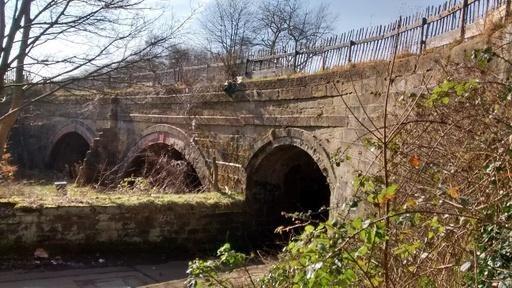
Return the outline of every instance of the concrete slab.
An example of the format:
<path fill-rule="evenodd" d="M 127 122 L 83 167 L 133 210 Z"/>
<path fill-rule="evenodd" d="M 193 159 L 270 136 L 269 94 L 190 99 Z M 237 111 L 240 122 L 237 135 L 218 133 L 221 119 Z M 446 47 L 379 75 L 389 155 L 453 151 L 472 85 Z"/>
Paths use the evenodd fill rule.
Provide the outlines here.
<path fill-rule="evenodd" d="M 157 282 L 161 282 L 177 279 L 182 279 L 187 277 L 186 271 L 188 267 L 188 261 L 174 261 L 165 264 L 159 265 L 144 265 L 134 266 L 133 268 L 138 271 L 149 277 Z"/>
<path fill-rule="evenodd" d="M 181 279 L 186 276 L 187 262 L 183 261 L 178 261 L 159 265 L 149 265 L 84 269 L 78 269 L 59 271 L 42 271 L 32 272 L 22 271 L 0 272 L 0 287 L 5 288 L 51 288 L 55 287 L 64 288 L 122 288 L 137 287 L 167 281 Z"/>

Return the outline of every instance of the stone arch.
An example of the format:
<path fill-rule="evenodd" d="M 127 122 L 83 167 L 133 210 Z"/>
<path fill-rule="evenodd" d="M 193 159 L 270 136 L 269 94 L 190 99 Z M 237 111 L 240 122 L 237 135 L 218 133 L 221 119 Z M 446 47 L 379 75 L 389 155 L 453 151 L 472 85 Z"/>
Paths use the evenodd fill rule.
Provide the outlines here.
<path fill-rule="evenodd" d="M 331 191 L 337 191 L 336 186 L 337 184 L 335 170 L 330 159 L 330 157 L 321 140 L 316 137 L 309 132 L 301 129 L 292 128 L 271 130 L 270 133 L 255 143 L 253 146 L 252 152 L 248 155 L 252 155 L 244 165 L 247 176 L 257 167 L 263 158 L 275 148 L 279 146 L 286 145 L 295 146 L 305 151 L 313 158 L 327 178 Z"/>
<path fill-rule="evenodd" d="M 64 125 L 59 129 L 57 131 L 50 139 L 49 144 L 50 151 L 57 141 L 64 135 L 71 132 L 75 132 L 79 134 L 92 146 L 93 141 L 96 136 L 95 130 L 93 129 L 83 121 L 73 119 L 69 122 L 72 122 Z M 47 157 L 50 153 L 49 151 Z M 45 158 L 48 159 L 48 157 Z"/>
<path fill-rule="evenodd" d="M 281 130 L 272 130 L 267 136 L 256 143 L 253 155 L 245 166 L 247 176 L 245 185 L 246 195 L 246 200 L 250 209 L 263 232 L 270 232 L 278 226 L 285 224 L 286 220 L 281 216 L 281 212 L 297 212 L 318 211 L 323 207 L 330 207 L 332 195 L 336 190 L 336 179 L 329 155 L 322 145 L 321 141 L 305 130 L 297 129 L 283 129 Z M 324 220 L 329 217 L 328 212 L 314 214 Z"/>
<path fill-rule="evenodd" d="M 130 164 L 143 150 L 154 144 L 165 144 L 170 146 L 182 155 L 194 168 L 203 187 L 209 187 L 210 183 L 210 169 L 205 157 L 190 137 L 182 130 L 174 126 L 163 124 L 159 124 L 150 127 L 143 132 L 141 137 L 138 141 L 128 152 L 124 158 L 121 167 L 121 171 L 123 175 L 126 174 Z"/>
<path fill-rule="evenodd" d="M 87 144 L 87 151 L 91 147 L 95 137 L 97 136 L 93 129 L 83 122 L 78 120 L 72 119 L 69 123 L 63 126 L 50 138 L 47 153 L 45 159 L 46 164 L 49 168 L 53 168 L 56 155 L 59 151 L 58 150 L 64 147 L 58 147 L 63 145 L 63 140 L 68 137 L 70 141 L 79 141 L 76 143 L 84 145 Z M 76 153 L 85 156 L 84 151 L 80 151 Z M 79 150 L 84 150 L 85 148 L 81 149 L 78 146 Z M 72 150 L 67 152 L 73 152 Z"/>

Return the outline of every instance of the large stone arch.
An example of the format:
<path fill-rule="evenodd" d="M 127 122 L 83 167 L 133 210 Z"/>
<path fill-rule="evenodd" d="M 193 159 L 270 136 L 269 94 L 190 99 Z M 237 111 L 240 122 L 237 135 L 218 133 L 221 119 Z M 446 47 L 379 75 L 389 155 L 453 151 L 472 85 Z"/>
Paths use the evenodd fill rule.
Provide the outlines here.
<path fill-rule="evenodd" d="M 45 163 L 50 165 L 52 152 L 55 146 L 60 139 L 67 134 L 71 133 L 75 133 L 80 135 L 87 142 L 90 147 L 92 147 L 93 142 L 96 137 L 96 131 L 84 122 L 76 119 L 72 119 L 67 123 L 62 126 L 49 138 L 48 147 L 45 157 Z"/>
<path fill-rule="evenodd" d="M 203 187 L 209 187 L 211 178 L 209 165 L 201 151 L 189 136 L 182 130 L 174 126 L 163 124 L 159 124 L 150 127 L 143 131 L 142 136 L 132 148 L 127 153 L 121 165 L 121 170 L 122 174 L 125 174 L 132 160 L 142 151 L 151 145 L 160 143 L 169 145 L 181 153 L 188 162 L 190 162 L 196 171 Z"/>
<path fill-rule="evenodd" d="M 337 178 L 330 157 L 321 140 L 316 137 L 311 133 L 305 130 L 293 128 L 272 130 L 264 137 L 255 143 L 250 154 L 251 156 L 244 165 L 246 175 L 249 175 L 260 163 L 262 159 L 278 146 L 287 145 L 295 146 L 305 151 L 315 160 L 327 179 L 332 193 L 337 192 Z"/>
<path fill-rule="evenodd" d="M 272 236 L 275 227 L 291 225 L 290 220 L 282 215 L 282 213 L 311 212 L 313 217 L 318 220 L 325 220 L 330 217 L 329 210 L 321 209 L 330 207 L 337 185 L 336 176 L 328 153 L 319 139 L 306 130 L 287 128 L 289 129 L 273 130 L 254 145 L 253 155 L 245 165 L 246 175 L 245 190 L 248 207 L 257 227 L 259 235 L 265 239 Z"/>

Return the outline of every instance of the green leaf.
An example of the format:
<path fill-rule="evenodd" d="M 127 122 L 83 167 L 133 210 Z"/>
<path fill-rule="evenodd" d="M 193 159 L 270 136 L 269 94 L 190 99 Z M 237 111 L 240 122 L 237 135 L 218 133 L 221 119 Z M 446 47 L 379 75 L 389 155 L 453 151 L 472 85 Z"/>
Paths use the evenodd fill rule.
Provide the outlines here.
<path fill-rule="evenodd" d="M 305 230 L 306 233 L 312 233 L 315 229 L 315 227 L 311 225 L 307 225 L 304 230 Z"/>
<path fill-rule="evenodd" d="M 368 252 L 368 247 L 365 245 L 364 245 L 360 247 L 357 251 L 355 255 L 356 258 L 362 256 L 366 255 Z"/>
<path fill-rule="evenodd" d="M 383 189 L 377 198 L 379 204 L 383 204 L 393 199 L 396 195 L 396 193 L 398 189 L 398 185 L 397 184 L 393 184 Z"/>
<path fill-rule="evenodd" d="M 352 222 L 352 225 L 355 230 L 359 230 L 362 229 L 362 223 L 363 223 L 362 219 L 358 217 L 359 218 L 355 218 Z"/>

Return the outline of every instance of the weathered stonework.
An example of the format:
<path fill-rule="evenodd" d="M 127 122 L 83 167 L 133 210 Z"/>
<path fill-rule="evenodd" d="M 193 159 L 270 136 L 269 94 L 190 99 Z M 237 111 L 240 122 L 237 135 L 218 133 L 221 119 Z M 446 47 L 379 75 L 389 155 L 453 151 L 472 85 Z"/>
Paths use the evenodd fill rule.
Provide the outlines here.
<path fill-rule="evenodd" d="M 244 82 L 240 84 L 236 92 L 230 95 L 222 92 L 222 86 L 211 86 L 199 88 L 185 94 L 175 94 L 172 89 L 119 92 L 116 97 L 98 95 L 68 96 L 61 95 L 46 99 L 33 106 L 22 118 L 13 138 L 16 143 L 22 143 L 17 148 L 17 158 L 30 167 L 41 167 L 48 163 L 48 154 L 57 138 L 65 131 L 72 129 L 87 139 L 94 137 L 96 132 L 106 128 L 115 129 L 119 138 L 110 149 L 116 153 L 121 166 L 128 162 L 139 151 L 152 143 L 167 143 L 182 153 L 198 172 L 202 184 L 206 186 L 216 183 L 224 190 L 247 192 L 247 180 L 263 158 L 278 147 L 287 146 L 297 147 L 308 154 L 315 161 L 327 180 L 331 195 L 329 205 L 342 208 L 352 196 L 351 184 L 355 171 L 366 169 L 374 156 L 361 145 L 361 140 L 367 133 L 361 124 L 371 125 L 369 117 L 377 124 L 381 123 L 383 115 L 383 94 L 387 87 L 389 65 L 386 61 L 349 66 L 333 71 L 307 76 Z M 396 62 L 391 89 L 391 103 L 396 103 L 399 99 L 414 94 L 427 93 L 427 88 L 443 80 L 440 71 L 445 62 L 466 58 L 469 50 L 489 45 L 491 37 L 484 35 L 458 43 L 427 50 L 424 54 L 399 58 Z M 336 161 L 342 151 L 349 161 Z"/>
<path fill-rule="evenodd" d="M 62 246 L 98 245 L 111 243 L 139 245 L 151 245 L 158 244 L 164 246 L 183 250 L 189 253 L 196 251 L 213 251 L 226 241 L 230 242 L 241 243 L 248 237 L 249 230 L 245 229 L 247 219 L 242 201 L 234 201 L 230 204 L 183 204 L 179 203 L 169 204 L 142 204 L 131 206 L 54 207 L 32 208 L 15 207 L 12 203 L 0 203 L 0 233 L 2 237 L 0 244 L 4 247 L 19 245 L 35 246 L 39 245 Z"/>

